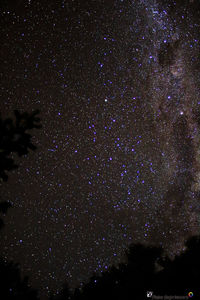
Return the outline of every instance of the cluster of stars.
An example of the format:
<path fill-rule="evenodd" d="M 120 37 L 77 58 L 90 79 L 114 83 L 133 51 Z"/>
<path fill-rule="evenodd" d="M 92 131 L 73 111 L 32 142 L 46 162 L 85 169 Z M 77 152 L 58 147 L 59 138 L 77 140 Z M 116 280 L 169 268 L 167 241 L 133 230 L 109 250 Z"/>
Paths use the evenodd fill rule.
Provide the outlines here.
<path fill-rule="evenodd" d="M 2 114 L 8 116 L 17 107 L 24 112 L 39 108 L 43 129 L 33 132 L 33 142 L 38 149 L 24 158 L 16 159 L 20 167 L 11 174 L 8 183 L 1 186 L 3 197 L 14 205 L 6 218 L 1 253 L 5 258 L 20 262 L 23 273 L 30 275 L 31 283 L 40 289 L 42 294 L 48 294 L 52 290 L 57 291 L 67 279 L 72 288 L 85 281 L 95 272 L 102 272 L 123 259 L 124 251 L 131 242 L 138 242 L 163 245 L 168 253 L 177 252 L 183 248 L 179 238 L 181 233 L 181 240 L 196 232 L 193 226 L 199 216 L 193 211 L 198 199 L 194 190 L 187 174 L 198 178 L 194 164 L 198 157 L 191 154 L 193 148 L 198 150 L 198 123 L 192 111 L 199 112 L 199 79 L 198 75 L 199 19 L 195 13 L 196 1 L 190 2 L 187 9 L 169 1 L 124 1 L 114 0 L 106 4 L 102 1 L 77 1 L 69 0 L 57 4 L 52 1 L 18 1 L 14 4 L 7 4 L 0 10 L 1 20 L 1 47 L 2 67 L 0 73 L 2 84 L 0 90 Z M 183 135 L 186 127 L 189 135 Z M 193 136 L 193 142 L 188 137 Z"/>

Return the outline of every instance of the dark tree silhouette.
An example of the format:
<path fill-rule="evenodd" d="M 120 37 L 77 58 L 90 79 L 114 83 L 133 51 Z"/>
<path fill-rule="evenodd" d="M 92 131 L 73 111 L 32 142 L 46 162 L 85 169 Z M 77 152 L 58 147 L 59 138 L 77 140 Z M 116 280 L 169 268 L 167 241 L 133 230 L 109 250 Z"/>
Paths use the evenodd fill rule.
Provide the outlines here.
<path fill-rule="evenodd" d="M 93 299 L 97 300 L 104 299 L 127 299 L 138 300 L 151 299 L 152 297 L 147 298 L 147 291 L 152 291 L 154 296 L 174 295 L 187 297 L 189 291 L 194 293 L 193 299 L 200 299 L 200 287 L 199 283 L 200 273 L 200 260 L 199 256 L 200 250 L 200 237 L 192 237 L 186 243 L 187 249 L 181 255 L 177 256 L 172 260 L 165 256 L 162 248 L 148 247 L 139 244 L 130 246 L 128 251 L 126 252 L 127 262 L 112 267 L 100 276 L 95 275 L 90 278 L 89 282 L 85 284 L 80 288 L 75 290 L 73 296 L 70 292 L 67 285 L 65 289 L 58 297 L 53 299 L 65 300 L 69 299 L 76 300 L 86 299 L 88 300 Z"/>
<path fill-rule="evenodd" d="M 9 176 L 5 173 L 19 167 L 14 163 L 14 159 L 9 156 L 13 153 L 17 153 L 20 157 L 28 153 L 29 149 L 34 150 L 36 149 L 36 146 L 31 143 L 31 135 L 26 131 L 35 128 L 41 128 L 41 124 L 38 124 L 40 120 L 37 116 L 39 109 L 31 113 L 21 113 L 17 110 L 14 111 L 15 117 L 15 121 L 10 118 L 6 118 L 4 121 L 0 115 L 0 181 L 7 181 Z M 11 203 L 5 202 L 0 202 L 0 212 L 4 214 L 6 213 L 8 208 L 11 207 Z M 0 219 L 0 230 L 4 224 L 2 219 Z"/>
<path fill-rule="evenodd" d="M 6 172 L 17 168 L 17 165 L 15 164 L 13 159 L 9 157 L 10 154 L 16 152 L 21 158 L 21 156 L 29 153 L 29 149 L 34 150 L 36 149 L 36 146 L 31 143 L 31 135 L 27 133 L 27 129 L 28 130 L 35 128 L 41 128 L 41 124 L 37 124 L 40 120 L 36 115 L 40 112 L 37 110 L 32 113 L 21 113 L 17 110 L 15 110 L 15 121 L 9 118 L 3 120 L 0 116 L 0 177 L 3 181 L 7 181 L 8 179 Z"/>
<path fill-rule="evenodd" d="M 34 150 L 37 148 L 31 142 L 31 135 L 26 131 L 35 128 L 41 128 L 41 125 L 37 123 L 41 120 L 36 116 L 39 112 L 38 110 L 31 113 L 21 113 L 15 109 L 15 121 L 9 118 L 3 120 L 0 115 L 0 181 L 7 181 L 9 176 L 5 173 L 19 167 L 14 163 L 14 159 L 9 156 L 15 152 L 21 157 L 29 152 L 29 149 Z M 28 283 L 28 276 L 22 279 L 20 273 L 19 265 L 12 262 L 7 262 L 2 258 L 0 258 L 0 299 L 18 299 L 23 300 L 27 299 L 34 300 L 39 299 L 37 295 L 37 291 L 31 288 Z M 5 214 L 11 206 L 10 202 L 5 201 L 0 203 L 0 213 Z M 3 220 L 0 218 L 0 230 L 4 225 Z"/>
<path fill-rule="evenodd" d="M 0 258 L 0 284 L 1 288 L 0 293 L 0 298 L 3 300 L 12 299 L 29 300 L 35 300 L 39 299 L 37 295 L 37 291 L 31 288 L 28 284 L 28 277 L 24 277 L 24 279 L 21 278 L 20 273 L 19 265 L 12 262 L 6 262 L 4 259 Z"/>
<path fill-rule="evenodd" d="M 146 293 L 148 289 L 152 290 L 152 288 L 155 284 L 156 264 L 157 260 L 161 257 L 162 252 L 161 248 L 146 247 L 141 245 L 131 245 L 128 251 L 126 252 L 127 262 L 119 264 L 116 268 L 116 266 L 111 267 L 108 271 L 102 273 L 102 275 L 100 276 L 95 275 L 91 277 L 89 282 L 84 285 L 80 288 L 75 290 L 74 295 L 70 294 L 68 290 L 64 297 L 60 294 L 60 298 L 54 298 L 59 300 L 66 299 L 88 299 L 86 300 L 95 299 L 141 299 L 146 299 Z"/>
<path fill-rule="evenodd" d="M 163 270 L 158 273 L 156 277 L 157 283 L 157 288 L 158 292 L 161 291 L 165 293 L 185 295 L 190 291 L 194 292 L 194 297 L 191 299 L 200 299 L 200 286 L 199 282 L 200 274 L 200 259 L 199 255 L 200 251 L 200 236 L 194 236 L 189 239 L 186 243 L 187 250 L 178 256 L 176 256 L 174 260 L 167 259 L 164 261 L 161 260 L 160 263 L 163 267 Z"/>

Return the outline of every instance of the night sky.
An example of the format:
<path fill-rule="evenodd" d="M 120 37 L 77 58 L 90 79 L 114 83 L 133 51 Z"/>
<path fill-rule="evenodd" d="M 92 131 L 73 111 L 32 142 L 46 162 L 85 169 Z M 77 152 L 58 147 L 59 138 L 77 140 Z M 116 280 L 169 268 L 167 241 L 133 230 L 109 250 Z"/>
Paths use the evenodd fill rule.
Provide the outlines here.
<path fill-rule="evenodd" d="M 16 1 L 1 1 L 0 8 L 0 100 L 0 109 L 4 118 L 13 116 L 13 110 L 26 111 L 40 110 L 42 129 L 34 129 L 32 141 L 38 148 L 23 158 L 14 157 L 19 164 L 18 169 L 10 173 L 8 183 L 1 183 L 1 199 L 10 201 L 13 205 L 4 219 L 6 225 L 2 232 L 0 254 L 7 259 L 20 263 L 23 273 L 28 275 L 33 286 L 41 290 L 42 295 L 59 289 L 66 280 L 72 288 L 87 280 L 95 272 L 101 272 L 120 262 L 129 243 L 138 242 L 163 246 L 170 257 L 184 250 L 184 241 L 190 236 L 199 233 L 200 217 L 200 54 L 199 49 L 200 27 L 200 4 L 198 0 L 177 1 L 111 0 Z"/>

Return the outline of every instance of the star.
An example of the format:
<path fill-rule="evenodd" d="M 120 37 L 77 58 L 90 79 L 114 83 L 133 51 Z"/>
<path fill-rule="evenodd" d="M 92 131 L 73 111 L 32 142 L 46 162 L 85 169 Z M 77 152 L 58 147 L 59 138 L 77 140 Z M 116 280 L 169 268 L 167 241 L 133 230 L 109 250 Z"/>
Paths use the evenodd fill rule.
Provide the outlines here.
<path fill-rule="evenodd" d="M 39 108 L 42 128 L 32 132 L 32 143 L 37 146 L 37 151 L 22 158 L 16 158 L 19 168 L 10 173 L 8 183 L 1 185 L 2 197 L 13 204 L 6 217 L 6 224 L 1 243 L 1 254 L 7 259 L 20 263 L 23 274 L 30 276 L 31 284 L 40 290 L 41 297 L 45 298 L 52 290 L 55 294 L 66 280 L 72 289 L 88 279 L 95 272 L 100 273 L 124 260 L 124 252 L 130 244 L 139 242 L 151 245 L 163 245 L 166 254 L 172 256 L 183 251 L 185 239 L 199 232 L 199 193 L 200 189 L 199 132 L 199 5 L 198 1 L 138 1 L 71 1 L 56 2 L 52 1 L 19 1 L 15 3 L 2 1 L 1 14 L 1 89 L 0 111 L 4 117 L 11 116 L 14 109 L 18 108 L 20 112 L 30 112 Z"/>

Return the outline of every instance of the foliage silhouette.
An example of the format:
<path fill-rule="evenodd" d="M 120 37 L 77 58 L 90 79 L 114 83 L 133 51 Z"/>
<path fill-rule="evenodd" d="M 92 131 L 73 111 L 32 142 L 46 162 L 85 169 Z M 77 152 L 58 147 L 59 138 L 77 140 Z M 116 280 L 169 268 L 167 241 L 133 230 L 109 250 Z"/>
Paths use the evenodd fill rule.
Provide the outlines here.
<path fill-rule="evenodd" d="M 5 171 L 10 171 L 18 167 L 14 162 L 13 158 L 9 157 L 13 152 L 17 153 L 19 157 L 28 153 L 29 149 L 34 150 L 37 148 L 31 142 L 31 135 L 26 131 L 35 128 L 41 128 L 41 124 L 36 124 L 41 120 L 36 116 L 39 112 L 38 110 L 31 113 L 21 113 L 15 109 L 15 121 L 9 118 L 3 120 L 0 115 L 0 177 L 1 181 L 8 181 L 8 176 Z M 0 258 L 0 298 L 4 300 L 11 299 L 17 299 L 24 300 L 26 299 L 35 300 L 39 299 L 37 295 L 37 291 L 31 288 L 28 283 L 28 276 L 22 279 L 20 275 L 19 265 L 12 262 L 7 262 L 2 258 Z M 6 214 L 8 209 L 12 206 L 9 202 L 5 201 L 0 203 L 0 213 Z M 0 218 L 0 230 L 4 225 L 3 220 Z"/>
<path fill-rule="evenodd" d="M 21 280 L 20 272 L 18 264 L 14 264 L 13 262 L 7 262 L 1 258 L 0 259 L 0 282 L 1 290 L 0 295 L 1 299 L 18 299 L 23 300 L 27 299 L 34 300 L 39 299 L 37 295 L 37 291 L 31 288 L 28 284 L 28 276 Z"/>
<path fill-rule="evenodd" d="M 157 276 L 157 280 L 159 288 L 156 289 L 159 291 L 168 292 L 168 294 L 182 294 L 186 295 L 191 290 L 197 295 L 194 291 L 198 292 L 198 296 L 191 298 L 194 299 L 200 299 L 200 287 L 199 283 L 200 273 L 200 259 L 199 255 L 200 251 L 200 236 L 194 236 L 189 239 L 186 243 L 187 249 L 180 256 L 176 256 L 174 260 L 168 260 L 161 262 L 161 263 L 164 268 Z M 166 282 L 168 283 L 166 286 Z"/>
<path fill-rule="evenodd" d="M 189 239 L 186 243 L 187 249 L 180 255 L 176 256 L 174 260 L 172 260 L 165 256 L 162 248 L 148 247 L 139 244 L 131 245 L 126 253 L 127 262 L 119 264 L 117 267 L 113 266 L 107 272 L 103 272 L 101 276 L 92 276 L 88 282 L 80 288 L 75 290 L 74 294 L 69 292 L 68 285 L 65 289 L 65 295 L 59 294 L 61 295 L 54 299 L 59 300 L 68 299 L 77 300 L 86 299 L 88 300 L 93 299 L 97 300 L 104 299 L 133 299 L 137 300 L 152 299 L 147 297 L 147 291 L 152 291 L 154 295 L 160 296 L 169 295 L 183 296 L 187 297 L 188 292 L 192 291 L 194 295 L 192 299 L 200 299 L 200 288 L 199 284 L 200 272 L 200 260 L 199 256 L 200 250 L 200 237 L 195 236 Z"/>
<path fill-rule="evenodd" d="M 20 157 L 28 153 L 29 149 L 34 150 L 36 149 L 36 146 L 31 143 L 31 135 L 27 133 L 27 129 L 28 130 L 35 128 L 41 128 L 41 124 L 37 124 L 40 120 L 36 115 L 40 112 L 37 110 L 32 113 L 20 113 L 17 109 L 13 112 L 15 113 L 15 119 L 16 117 L 15 123 L 12 119 L 8 118 L 4 120 L 0 117 L 0 177 L 3 181 L 7 181 L 8 179 L 6 172 L 17 168 L 17 165 L 15 164 L 13 159 L 8 156 L 15 151 Z"/>
<path fill-rule="evenodd" d="M 15 117 L 15 121 L 7 117 L 4 121 L 0 115 L 0 181 L 7 181 L 9 176 L 5 173 L 19 167 L 14 163 L 14 159 L 9 156 L 13 153 L 17 153 L 20 157 L 28 153 L 29 149 L 34 150 L 36 149 L 36 146 L 31 143 L 31 135 L 27 133 L 27 129 L 28 130 L 35 128 L 41 128 L 41 124 L 37 123 L 41 120 L 37 116 L 39 109 L 31 113 L 21 113 L 17 110 L 14 111 Z M 4 214 L 6 213 L 8 208 L 11 207 L 11 204 L 7 202 L 0 202 L 0 212 Z M 0 218 L 0 230 L 4 225 L 3 220 Z"/>

